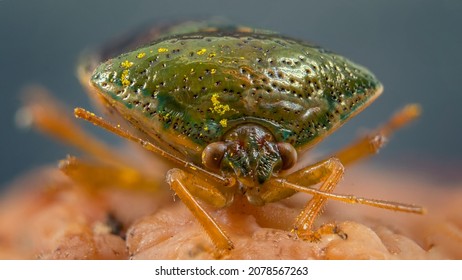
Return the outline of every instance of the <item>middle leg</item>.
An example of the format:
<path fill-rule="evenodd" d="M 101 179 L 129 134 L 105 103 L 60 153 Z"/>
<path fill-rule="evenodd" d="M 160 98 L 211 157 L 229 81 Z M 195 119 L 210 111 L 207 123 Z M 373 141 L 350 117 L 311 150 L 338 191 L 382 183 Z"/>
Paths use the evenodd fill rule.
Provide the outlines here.
<path fill-rule="evenodd" d="M 351 164 L 375 154 L 381 149 L 393 133 L 402 127 L 408 124 L 420 116 L 421 109 L 419 105 L 415 104 L 411 104 L 406 106 L 391 117 L 386 123 L 379 127 L 374 131 L 358 139 L 350 145 L 335 153 L 333 156 L 339 159 L 343 165 L 347 165 Z"/>

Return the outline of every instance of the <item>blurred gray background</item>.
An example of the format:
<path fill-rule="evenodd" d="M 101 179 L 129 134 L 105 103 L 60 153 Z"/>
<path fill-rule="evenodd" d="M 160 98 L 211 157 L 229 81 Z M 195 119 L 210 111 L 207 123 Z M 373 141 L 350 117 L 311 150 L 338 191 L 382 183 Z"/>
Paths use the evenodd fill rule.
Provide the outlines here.
<path fill-rule="evenodd" d="M 40 84 L 50 89 L 56 97 L 72 108 L 76 106 L 90 107 L 89 102 L 75 76 L 75 68 L 79 53 L 92 46 L 96 46 L 117 35 L 152 21 L 210 16 L 223 16 L 236 23 L 273 30 L 321 45 L 367 67 L 375 73 L 385 86 L 384 94 L 372 105 L 322 144 L 323 150 L 334 150 L 350 142 L 364 128 L 372 128 L 386 119 L 399 108 L 408 103 L 415 102 L 422 104 L 424 111 L 423 117 L 405 130 L 398 132 L 386 148 L 368 163 L 398 169 L 408 169 L 416 174 L 431 176 L 436 180 L 462 180 L 462 89 L 462 1 L 454 0 L 427 1 L 401 0 L 375 1 L 366 0 L 334 1 L 297 1 L 231 0 L 225 1 L 185 0 L 163 1 L 122 1 L 118 0 L 106 1 L 85 0 L 75 1 L 53 0 L 0 0 L 0 186 L 6 185 L 21 174 L 44 164 L 55 164 L 58 160 L 75 151 L 33 130 L 22 130 L 16 127 L 14 120 L 15 113 L 21 104 L 19 95 L 21 88 L 29 84 Z M 107 141 L 116 142 L 117 138 L 86 125 L 92 131 Z"/>

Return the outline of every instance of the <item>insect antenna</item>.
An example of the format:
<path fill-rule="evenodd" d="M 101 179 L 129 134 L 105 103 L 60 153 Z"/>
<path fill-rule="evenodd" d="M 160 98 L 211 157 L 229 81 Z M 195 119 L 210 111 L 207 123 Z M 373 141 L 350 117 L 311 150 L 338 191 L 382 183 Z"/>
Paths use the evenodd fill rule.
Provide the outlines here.
<path fill-rule="evenodd" d="M 119 127 L 108 122 L 102 118 L 98 116 L 93 113 L 82 108 L 75 108 L 74 113 L 77 118 L 83 119 L 95 125 L 105 129 L 121 137 L 131 141 L 139 144 L 145 149 L 149 151 L 159 155 L 183 167 L 188 168 L 194 173 L 199 173 L 217 182 L 226 186 L 232 186 L 236 183 L 234 178 L 226 178 L 214 173 L 208 171 L 192 163 L 178 157 L 165 151 L 148 141 L 140 138 Z"/>
<path fill-rule="evenodd" d="M 352 195 L 348 195 L 325 192 L 312 187 L 301 186 L 288 182 L 283 179 L 274 179 L 278 184 L 283 187 L 288 188 L 295 190 L 299 192 L 307 193 L 313 195 L 319 195 L 329 199 L 340 201 L 347 203 L 354 204 L 361 204 L 375 207 L 385 209 L 403 212 L 418 214 L 426 214 L 426 209 L 420 206 L 415 205 L 389 201 L 367 198 L 359 197 Z"/>

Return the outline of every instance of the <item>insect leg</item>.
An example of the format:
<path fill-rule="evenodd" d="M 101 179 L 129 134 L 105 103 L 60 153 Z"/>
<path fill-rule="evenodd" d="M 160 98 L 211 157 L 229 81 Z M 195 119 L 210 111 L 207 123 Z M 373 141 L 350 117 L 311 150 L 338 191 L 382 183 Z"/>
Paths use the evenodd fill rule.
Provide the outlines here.
<path fill-rule="evenodd" d="M 405 125 L 416 119 L 420 115 L 421 109 L 419 105 L 415 104 L 410 104 L 405 107 L 392 116 L 389 121 L 374 131 L 358 139 L 350 145 L 339 151 L 332 156 L 338 158 L 345 166 L 367 157 L 376 154 L 379 150 L 384 145 L 391 134 Z"/>
<path fill-rule="evenodd" d="M 315 232 L 312 231 L 313 224 L 317 216 L 321 213 L 323 205 L 327 199 L 332 199 L 353 204 L 362 204 L 390 210 L 420 214 L 425 213 L 425 209 L 419 206 L 381 200 L 332 193 L 334 189 L 342 177 L 344 172 L 344 167 L 338 158 L 330 158 L 313 165 L 308 166 L 288 175 L 283 179 L 279 178 L 268 181 L 266 191 L 262 193 L 262 198 L 267 202 L 273 201 L 287 196 L 293 192 L 304 192 L 314 196 L 306 205 L 303 210 L 299 215 L 294 225 L 294 230 L 299 237 L 306 239 L 316 239 L 320 233 L 336 231 L 336 226 L 328 225 Z M 316 189 L 310 186 L 321 183 L 320 189 Z"/>
<path fill-rule="evenodd" d="M 217 201 L 221 201 L 222 207 L 230 203 L 231 201 L 218 191 L 209 183 L 180 169 L 171 169 L 167 175 L 167 181 L 178 196 L 189 209 L 196 218 L 207 233 L 218 250 L 223 253 L 230 250 L 234 247 L 232 242 L 221 227 L 217 223 L 211 215 L 199 204 L 194 195 L 200 195 L 200 198 L 217 205 Z M 199 182 L 201 187 L 197 186 Z"/>
<path fill-rule="evenodd" d="M 73 180 L 79 183 L 79 185 L 89 187 L 90 191 L 105 187 L 116 187 L 126 189 L 138 190 L 154 192 L 160 189 L 162 183 L 158 176 L 152 176 L 141 173 L 137 170 L 129 167 L 124 166 L 92 161 L 83 160 L 70 156 L 67 157 L 67 158 L 59 162 L 59 166 L 60 170 Z"/>
<path fill-rule="evenodd" d="M 216 207 L 223 207 L 231 203 L 234 196 L 236 180 L 233 178 L 226 178 L 210 172 L 183 159 L 177 157 L 165 151 L 146 140 L 142 139 L 119 127 L 108 122 L 92 113 L 80 108 L 76 108 L 74 112 L 76 116 L 92 123 L 126 139 L 140 144 L 145 149 L 153 153 L 160 155 L 169 160 L 187 169 L 188 172 L 178 169 L 171 169 L 167 175 L 167 181 L 180 198 L 200 222 L 212 240 L 213 244 L 221 251 L 233 249 L 233 244 L 224 232 L 209 214 L 202 207 L 195 198 L 196 197 Z"/>
<path fill-rule="evenodd" d="M 303 184 L 312 185 L 322 181 L 322 183 L 319 190 L 325 192 L 332 192 L 344 174 L 344 168 L 341 162 L 335 158 L 330 158 L 326 160 L 307 167 L 290 175 L 286 178 L 289 182 L 295 179 L 298 183 L 300 178 Z M 295 221 L 294 230 L 297 234 L 299 236 L 303 238 L 311 238 L 313 225 L 316 218 L 321 212 L 323 206 L 327 199 L 327 198 L 321 195 L 315 194 L 311 200 L 306 205 Z"/>
<path fill-rule="evenodd" d="M 67 110 L 53 98 L 47 90 L 38 86 L 33 86 L 25 90 L 25 104 L 18 113 L 18 122 L 23 122 L 23 125 L 31 125 L 43 132 L 56 138 L 81 150 L 94 157 L 97 161 L 82 161 L 72 157 L 65 159 L 60 162 L 60 169 L 71 178 L 85 186 L 91 187 L 112 186 L 116 186 L 121 188 L 154 191 L 159 188 L 159 182 L 158 177 L 143 173 L 136 169 L 128 166 L 122 156 L 118 155 L 117 150 L 111 148 L 90 134 L 86 132 L 67 114 Z"/>
<path fill-rule="evenodd" d="M 116 153 L 103 143 L 91 135 L 87 133 L 71 118 L 67 114 L 67 110 L 64 109 L 63 106 L 53 99 L 46 89 L 38 86 L 34 86 L 25 90 L 25 104 L 18 112 L 17 121 L 23 125 L 33 125 L 41 131 L 92 155 L 101 160 L 105 160 L 113 162 L 120 162 L 121 160 L 116 155 Z"/>

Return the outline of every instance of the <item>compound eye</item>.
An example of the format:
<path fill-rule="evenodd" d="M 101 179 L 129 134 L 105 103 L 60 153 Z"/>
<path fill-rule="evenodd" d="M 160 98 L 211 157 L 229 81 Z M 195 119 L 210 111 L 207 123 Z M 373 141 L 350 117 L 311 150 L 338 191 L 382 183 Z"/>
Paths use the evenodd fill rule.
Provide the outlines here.
<path fill-rule="evenodd" d="M 297 157 L 298 157 L 297 153 L 295 149 L 291 144 L 287 143 L 277 143 L 277 145 L 280 155 L 282 159 L 282 170 L 285 170 L 290 168 L 294 166 L 297 161 Z"/>
<path fill-rule="evenodd" d="M 219 169 L 221 164 L 221 161 L 227 148 L 227 147 L 224 142 L 215 142 L 210 144 L 203 150 L 202 155 L 202 162 L 206 167 L 210 169 L 215 170 Z"/>

